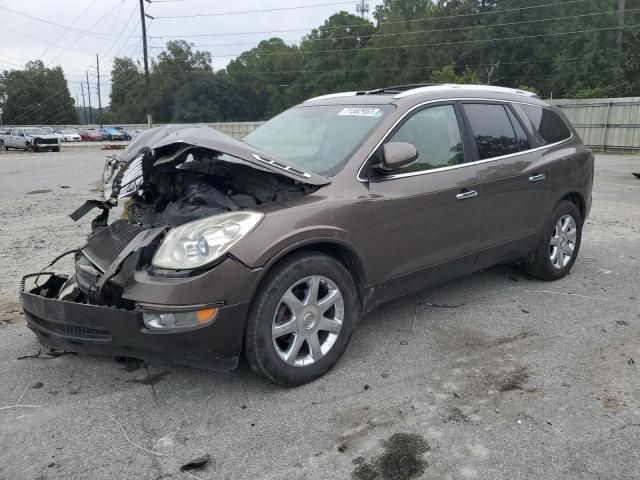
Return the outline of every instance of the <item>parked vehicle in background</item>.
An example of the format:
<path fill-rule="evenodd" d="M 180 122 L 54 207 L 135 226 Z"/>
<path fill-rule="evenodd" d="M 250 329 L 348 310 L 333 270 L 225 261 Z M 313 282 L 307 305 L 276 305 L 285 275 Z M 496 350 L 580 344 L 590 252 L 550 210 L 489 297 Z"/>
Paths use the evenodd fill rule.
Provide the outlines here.
<path fill-rule="evenodd" d="M 51 150 L 56 152 L 60 151 L 60 140 L 58 136 L 49 132 L 46 128 L 32 127 L 26 127 L 24 128 L 13 128 L 6 134 L 0 136 L 0 149 L 8 150 L 9 148 L 14 149 L 20 149 L 39 152 L 37 151 Z"/>
<path fill-rule="evenodd" d="M 52 127 L 37 127 L 39 128 L 44 132 L 49 135 L 53 135 L 55 136 L 62 141 L 64 141 L 60 130 Z"/>
<path fill-rule="evenodd" d="M 125 141 L 129 141 L 132 139 L 132 135 L 123 127 L 115 126 L 117 127 L 112 127 L 124 134 L 124 139 Z"/>
<path fill-rule="evenodd" d="M 102 135 L 104 140 L 112 141 L 117 140 L 122 141 L 126 139 L 126 132 L 117 129 L 112 127 L 107 127 L 102 129 L 98 130 Z"/>
<path fill-rule="evenodd" d="M 78 142 L 82 141 L 82 139 L 77 130 L 61 130 L 60 133 L 62 137 L 62 140 L 66 142 Z"/>
<path fill-rule="evenodd" d="M 86 130 L 80 130 L 78 133 L 81 138 L 82 141 L 87 141 L 91 142 L 96 141 L 102 141 L 103 137 L 98 131 L 89 129 L 84 129 Z"/>
<path fill-rule="evenodd" d="M 208 368 L 233 369 L 242 351 L 254 371 L 279 384 L 294 386 L 314 380 L 329 370 L 344 353 L 361 316 L 387 301 L 502 262 L 519 262 L 528 273 L 545 281 L 558 280 L 569 273 L 579 253 L 582 229 L 591 208 L 595 158 L 560 111 L 526 91 L 479 85 L 438 85 L 393 87 L 320 96 L 279 114 L 238 141 L 208 127 L 160 127 L 139 135 L 121 155 L 109 159 L 104 169 L 105 200 L 88 201 L 70 216 L 77 220 L 94 207 L 100 208 L 85 246 L 75 254 L 75 276 L 53 274 L 21 294 L 26 320 L 44 346 L 65 351 L 156 359 Z M 109 224 L 109 211 L 123 202 L 125 214 Z"/>

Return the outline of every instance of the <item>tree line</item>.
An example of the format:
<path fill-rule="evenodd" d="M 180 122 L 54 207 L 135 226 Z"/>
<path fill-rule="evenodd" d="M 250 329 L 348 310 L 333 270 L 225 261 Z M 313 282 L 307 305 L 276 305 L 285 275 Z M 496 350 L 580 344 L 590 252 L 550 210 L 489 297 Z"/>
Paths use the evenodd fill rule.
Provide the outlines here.
<path fill-rule="evenodd" d="M 524 88 L 535 91 L 544 98 L 574 97 L 581 98 L 632 96 L 640 94 L 640 0 L 627 0 L 624 18 L 619 18 L 617 0 L 386 0 L 373 11 L 373 22 L 343 11 L 333 15 L 296 44 L 288 44 L 279 37 L 273 37 L 242 53 L 221 70 L 212 69 L 212 54 L 182 40 L 169 41 L 150 67 L 152 113 L 155 122 L 196 122 L 264 120 L 307 98 L 329 92 L 372 89 L 385 86 L 420 83 L 478 83 Z M 112 87 L 110 109 L 105 115 L 105 121 L 113 123 L 145 123 L 145 96 L 144 75 L 138 63 L 132 58 L 115 58 L 111 75 Z"/>

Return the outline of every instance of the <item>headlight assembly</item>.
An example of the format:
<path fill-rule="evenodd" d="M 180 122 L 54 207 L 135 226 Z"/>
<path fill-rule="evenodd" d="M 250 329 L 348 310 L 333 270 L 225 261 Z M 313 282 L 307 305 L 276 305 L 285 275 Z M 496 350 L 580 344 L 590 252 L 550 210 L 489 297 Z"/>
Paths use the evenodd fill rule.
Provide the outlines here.
<path fill-rule="evenodd" d="M 261 213 L 252 211 L 237 211 L 216 215 L 188 223 L 170 230 L 160 245 L 153 258 L 152 265 L 158 268 L 178 270 L 202 267 L 214 261 L 224 254 L 240 240 L 254 229 L 265 215 Z"/>

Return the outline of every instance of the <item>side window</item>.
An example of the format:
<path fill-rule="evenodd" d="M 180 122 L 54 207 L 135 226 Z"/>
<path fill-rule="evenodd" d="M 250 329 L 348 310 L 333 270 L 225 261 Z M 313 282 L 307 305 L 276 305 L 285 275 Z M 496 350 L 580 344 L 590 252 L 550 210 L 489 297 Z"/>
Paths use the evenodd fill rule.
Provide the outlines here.
<path fill-rule="evenodd" d="M 480 160 L 496 157 L 519 152 L 520 150 L 519 142 L 504 105 L 492 104 L 477 104 L 464 104 L 464 110 L 470 123 L 471 128 L 477 148 Z"/>
<path fill-rule="evenodd" d="M 404 142 L 412 144 L 416 147 L 419 155 L 416 162 L 402 169 L 400 173 L 429 170 L 464 163 L 464 155 L 462 139 L 455 110 L 453 105 L 440 105 L 420 110 L 403 123 L 389 141 L 394 142 Z"/>
<path fill-rule="evenodd" d="M 571 136 L 571 132 L 562 118 L 556 113 L 549 109 L 536 106 L 522 104 L 521 107 L 542 139 L 545 145 L 558 142 L 567 139 Z"/>

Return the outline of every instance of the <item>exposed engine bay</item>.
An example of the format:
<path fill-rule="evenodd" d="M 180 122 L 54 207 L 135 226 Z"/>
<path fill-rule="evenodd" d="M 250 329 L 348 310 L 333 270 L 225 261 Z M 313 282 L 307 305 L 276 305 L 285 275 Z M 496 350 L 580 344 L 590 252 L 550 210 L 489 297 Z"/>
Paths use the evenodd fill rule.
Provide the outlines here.
<path fill-rule="evenodd" d="M 127 185 L 135 184 L 136 189 L 118 193 L 120 198 L 128 198 L 124 204 L 125 209 L 124 218 L 138 226 L 148 228 L 164 225 L 177 226 L 204 217 L 227 211 L 249 208 L 276 201 L 282 201 L 303 197 L 315 188 L 269 172 L 225 160 L 226 155 L 221 155 L 206 149 L 194 148 L 183 152 L 173 161 L 155 166 L 145 175 L 142 167 L 143 175 L 139 184 L 128 179 Z"/>

